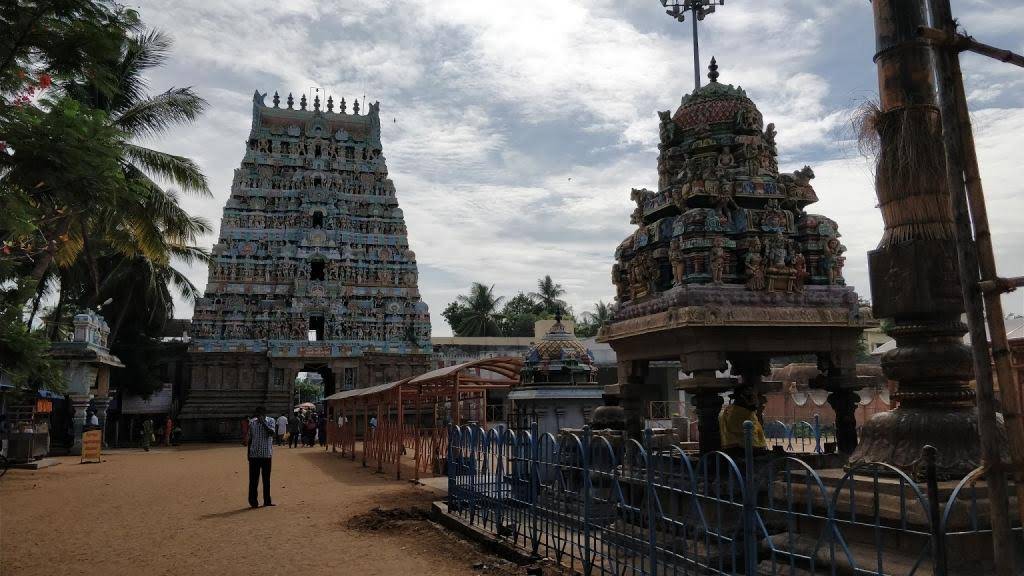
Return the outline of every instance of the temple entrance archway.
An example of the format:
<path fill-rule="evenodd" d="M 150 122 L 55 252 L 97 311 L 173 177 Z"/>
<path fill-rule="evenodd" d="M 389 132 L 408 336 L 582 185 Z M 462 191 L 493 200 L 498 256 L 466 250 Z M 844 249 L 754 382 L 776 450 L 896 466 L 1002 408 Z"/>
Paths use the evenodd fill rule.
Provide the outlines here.
<path fill-rule="evenodd" d="M 327 397 L 336 392 L 336 385 L 334 373 L 327 363 L 308 363 L 303 365 L 296 375 L 295 400 L 295 404 L 307 401 L 311 401 L 315 402 Z M 317 399 L 313 400 L 304 397 L 300 398 L 298 383 L 300 379 L 308 379 L 321 385 L 321 393 Z"/>

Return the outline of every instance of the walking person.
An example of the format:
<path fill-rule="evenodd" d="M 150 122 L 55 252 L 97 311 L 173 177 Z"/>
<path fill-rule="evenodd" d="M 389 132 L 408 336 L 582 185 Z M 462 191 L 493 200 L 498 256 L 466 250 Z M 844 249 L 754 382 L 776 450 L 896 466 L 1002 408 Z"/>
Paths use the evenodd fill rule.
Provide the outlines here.
<path fill-rule="evenodd" d="M 326 447 L 327 417 L 322 413 L 318 415 L 318 431 L 317 433 L 320 447 Z"/>
<path fill-rule="evenodd" d="M 276 443 L 278 446 L 282 445 L 285 436 L 288 430 L 288 418 L 282 413 L 276 420 L 277 431 L 276 438 Z"/>
<path fill-rule="evenodd" d="M 172 439 L 173 423 L 172 419 L 169 415 L 165 422 L 165 445 L 170 447 Z"/>
<path fill-rule="evenodd" d="M 307 414 L 303 426 L 303 446 L 313 447 L 316 431 L 316 423 L 311 415 Z"/>
<path fill-rule="evenodd" d="M 250 445 L 249 444 L 250 424 L 250 418 L 248 415 L 244 416 L 241 424 L 242 440 L 242 444 L 246 446 Z"/>
<path fill-rule="evenodd" d="M 299 419 L 293 412 L 289 419 L 289 447 L 291 448 L 298 447 L 301 427 Z"/>
<path fill-rule="evenodd" d="M 153 422 L 151 418 L 147 417 L 142 424 L 142 446 L 144 450 L 148 452 L 150 449 L 150 445 L 153 439 Z"/>
<path fill-rule="evenodd" d="M 258 507 L 257 490 L 261 475 L 263 486 L 263 500 L 264 506 L 273 506 L 270 490 L 271 463 L 275 432 L 275 419 L 265 416 L 265 411 L 263 407 L 258 407 L 254 418 L 250 419 L 249 428 L 247 453 L 249 468 L 248 502 L 252 508 Z"/>

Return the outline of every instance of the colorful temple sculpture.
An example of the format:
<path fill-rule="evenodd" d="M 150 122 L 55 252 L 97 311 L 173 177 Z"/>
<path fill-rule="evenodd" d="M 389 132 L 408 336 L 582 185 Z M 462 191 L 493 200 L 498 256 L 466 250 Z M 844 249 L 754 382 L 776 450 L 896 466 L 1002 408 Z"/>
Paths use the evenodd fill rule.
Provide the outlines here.
<path fill-rule="evenodd" d="M 617 247 L 612 273 L 618 307 L 612 322 L 603 329 L 598 340 L 611 344 L 620 363 L 618 383 L 605 392 L 622 403 L 628 432 L 639 433 L 646 402 L 668 399 L 654 396 L 661 393 L 642 384 L 650 361 L 677 360 L 693 378 L 679 381 L 679 387 L 694 394 L 699 423 L 701 451 L 719 448 L 718 415 L 723 403 L 721 393 L 737 386 L 754 386 L 764 393 L 771 358 L 804 354 L 816 354 L 821 373 L 815 384 L 829 392 L 829 402 L 836 412 L 840 450 L 850 454 L 856 445 L 856 351 L 862 330 L 874 324 L 869 312 L 860 310 L 858 295 L 843 279 L 844 250 L 835 220 L 805 210 L 817 200 L 809 166 L 789 175 L 778 173 L 775 125 L 764 125 L 761 113 L 741 88 L 719 83 L 716 61 L 711 59 L 710 83 L 685 96 L 676 112 L 661 112 L 657 191 L 633 189 L 632 200 L 637 204 L 630 221 L 638 228 Z M 728 368 L 734 377 L 715 376 Z"/>
<path fill-rule="evenodd" d="M 343 98 L 337 111 L 330 96 L 324 110 L 317 95 L 309 109 L 304 95 L 296 109 L 291 94 L 283 107 L 276 92 L 270 107 L 259 92 L 254 95 L 252 126 L 241 166 L 235 170 L 231 194 L 226 203 L 204 297 L 196 302 L 190 346 L 191 386 L 179 417 L 187 436 L 234 436 L 237 420 L 261 403 L 273 414 L 290 409 L 295 377 L 301 371 L 319 372 L 324 378 L 326 394 L 395 380 L 423 372 L 430 368 L 430 328 L 428 308 L 420 298 L 415 254 L 409 249 L 406 226 L 382 152 L 378 103 L 371 103 L 361 115 L 358 99 L 349 113 Z"/>
<path fill-rule="evenodd" d="M 597 382 L 598 369 L 589 351 L 563 324 L 560 312 L 552 328 L 535 344 L 526 353 L 518 384 L 514 386 L 508 396 L 509 406 L 509 425 L 517 429 L 529 429 L 535 421 L 540 432 L 556 433 L 563 428 L 581 429 L 591 418 L 593 410 L 602 405 L 602 388 Z"/>

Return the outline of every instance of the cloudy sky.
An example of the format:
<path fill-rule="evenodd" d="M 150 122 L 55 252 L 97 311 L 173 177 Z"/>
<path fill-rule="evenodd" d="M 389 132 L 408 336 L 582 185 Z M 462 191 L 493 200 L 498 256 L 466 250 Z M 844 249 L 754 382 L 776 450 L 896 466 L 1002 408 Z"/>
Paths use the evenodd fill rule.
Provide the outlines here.
<path fill-rule="evenodd" d="M 547 273 L 566 288 L 568 301 L 578 313 L 614 296 L 609 276 L 614 247 L 629 233 L 630 188 L 656 186 L 657 110 L 675 109 L 693 82 L 690 23 L 679 24 L 664 14 L 658 0 L 516 0 L 508 3 L 460 0 L 281 0 L 178 0 L 143 2 L 137 6 L 146 23 L 169 32 L 176 42 L 171 62 L 151 76 L 153 90 L 191 84 L 210 102 L 210 109 L 194 127 L 178 130 L 154 145 L 195 158 L 211 180 L 213 199 L 186 198 L 186 207 L 217 224 L 250 128 L 252 91 L 309 94 L 316 87 L 338 98 L 380 100 L 385 154 L 419 262 L 421 292 L 431 308 L 434 335 L 451 334 L 439 312 L 474 280 L 494 285 L 502 296 L 530 290 Z M 722 82 L 742 85 L 779 133 L 780 168 L 789 171 L 811 164 L 820 202 L 809 210 L 836 218 L 848 249 L 846 280 L 868 297 L 866 255 L 882 234 L 869 164 L 852 140 L 851 120 L 857 108 L 877 97 L 870 4 L 864 0 L 731 0 L 701 25 L 702 59 L 718 58 Z M 1024 158 L 1024 73 L 1019 68 L 967 54 L 964 64 L 1001 274 L 1024 275 L 1024 184 L 1019 167 Z M 954 11 L 972 35 L 998 46 L 1024 52 L 1024 6 L 1017 0 L 953 0 Z M 1006 297 L 1007 312 L 1024 313 L 1024 295 Z M 206 285 L 206 267 L 189 270 L 196 285 Z M 191 317 L 191 306 L 180 302 L 175 316 Z"/>

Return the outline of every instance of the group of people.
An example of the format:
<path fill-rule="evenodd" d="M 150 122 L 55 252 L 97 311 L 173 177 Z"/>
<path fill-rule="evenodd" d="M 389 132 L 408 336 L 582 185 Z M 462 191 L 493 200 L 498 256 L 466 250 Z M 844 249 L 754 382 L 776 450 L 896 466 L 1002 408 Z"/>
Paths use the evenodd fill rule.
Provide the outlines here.
<path fill-rule="evenodd" d="M 277 417 L 267 417 L 271 424 L 273 443 L 280 446 L 287 442 L 290 447 L 306 446 L 311 447 L 319 443 L 320 446 L 326 446 L 326 436 L 327 418 L 324 414 L 309 410 L 301 410 L 293 413 L 289 416 L 282 414 Z M 242 423 L 242 443 L 248 446 L 253 417 L 246 417 Z"/>
<path fill-rule="evenodd" d="M 326 446 L 326 417 L 322 414 L 309 410 L 294 413 L 286 421 L 288 436 L 289 447 L 297 447 L 301 439 L 302 446 L 314 447 L 318 441 L 320 446 Z M 281 421 L 279 417 L 278 424 L 279 434 L 281 429 Z"/>

